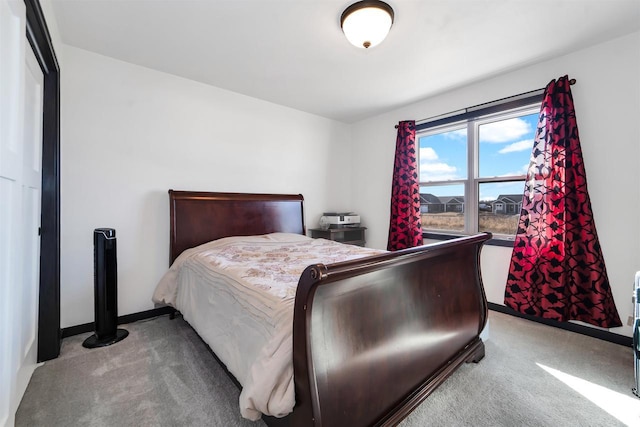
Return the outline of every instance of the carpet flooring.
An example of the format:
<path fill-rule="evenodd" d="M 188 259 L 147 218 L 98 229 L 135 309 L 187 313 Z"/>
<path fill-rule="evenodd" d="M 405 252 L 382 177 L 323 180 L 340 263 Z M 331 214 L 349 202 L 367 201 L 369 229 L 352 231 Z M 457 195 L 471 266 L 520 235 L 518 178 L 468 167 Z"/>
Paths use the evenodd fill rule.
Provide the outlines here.
<path fill-rule="evenodd" d="M 94 427 L 127 426 L 264 426 L 263 421 L 253 422 L 241 418 L 238 409 L 238 389 L 225 373 L 206 346 L 184 320 L 159 317 L 122 326 L 131 333 L 125 340 L 106 348 L 84 349 L 81 344 L 88 334 L 64 338 L 60 357 L 37 368 L 16 414 L 16 426 L 90 426 Z M 404 427 L 442 426 L 506 427 L 521 426 L 543 427 L 570 426 L 640 426 L 640 400 L 630 392 L 634 385 L 633 352 L 630 348 L 491 311 L 489 339 L 486 343 L 486 356 L 479 364 L 465 364 L 400 424 Z"/>

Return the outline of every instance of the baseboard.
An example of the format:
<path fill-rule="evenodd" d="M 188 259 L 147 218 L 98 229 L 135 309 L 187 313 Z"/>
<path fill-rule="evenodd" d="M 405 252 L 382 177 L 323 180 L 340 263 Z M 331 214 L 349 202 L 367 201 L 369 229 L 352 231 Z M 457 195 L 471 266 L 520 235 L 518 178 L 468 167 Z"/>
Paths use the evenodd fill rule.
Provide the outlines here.
<path fill-rule="evenodd" d="M 489 302 L 487 307 L 491 310 L 507 314 L 528 320 L 544 324 L 550 326 L 577 333 L 628 347 L 633 347 L 633 339 L 630 337 L 577 324 L 569 322 L 561 322 L 520 313 L 508 307 L 498 304 Z"/>
<path fill-rule="evenodd" d="M 147 319 L 167 314 L 171 314 L 177 311 L 173 308 L 168 306 L 164 306 L 144 311 L 121 316 L 118 317 L 118 324 L 125 324 Z M 62 329 L 62 338 L 68 337 L 84 333 L 95 331 L 95 323 L 93 322 L 83 324 L 69 327 Z"/>
<path fill-rule="evenodd" d="M 632 337 L 629 337 L 568 322 L 560 322 L 556 321 L 523 314 L 516 311 L 510 308 L 499 304 L 488 302 L 488 308 L 491 310 L 511 315 L 517 317 L 585 335 L 628 347 L 633 347 L 633 342 Z M 172 314 L 177 310 L 168 306 L 164 306 L 141 312 L 126 315 L 118 317 L 118 324 L 125 324 L 158 316 L 168 314 Z M 62 338 L 68 337 L 80 334 L 94 331 L 95 326 L 94 322 L 64 328 L 62 328 Z"/>

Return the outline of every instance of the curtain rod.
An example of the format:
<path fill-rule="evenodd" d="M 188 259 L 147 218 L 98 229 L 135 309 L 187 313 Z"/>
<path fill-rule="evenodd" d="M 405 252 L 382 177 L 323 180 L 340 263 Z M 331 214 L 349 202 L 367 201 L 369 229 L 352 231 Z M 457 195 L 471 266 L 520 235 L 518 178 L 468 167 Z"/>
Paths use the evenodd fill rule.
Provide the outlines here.
<path fill-rule="evenodd" d="M 416 124 L 423 122 L 427 122 L 439 118 L 444 118 L 455 115 L 457 113 L 459 114 L 464 113 L 471 112 L 485 106 L 489 105 L 503 102 L 511 99 L 523 97 L 539 92 L 544 91 L 545 87 L 518 94 L 492 101 L 475 105 L 473 106 L 458 110 L 451 111 L 451 112 L 423 119 L 417 120 Z M 569 84 L 573 86 L 576 82 L 576 78 L 569 79 Z M 399 125 L 395 125 L 396 130 Z"/>

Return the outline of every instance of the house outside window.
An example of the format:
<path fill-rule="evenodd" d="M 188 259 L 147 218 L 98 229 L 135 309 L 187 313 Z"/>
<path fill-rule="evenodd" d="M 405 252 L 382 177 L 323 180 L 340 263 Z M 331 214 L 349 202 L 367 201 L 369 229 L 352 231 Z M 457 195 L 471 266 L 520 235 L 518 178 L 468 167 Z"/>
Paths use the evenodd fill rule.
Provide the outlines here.
<path fill-rule="evenodd" d="M 503 108 L 499 105 L 438 120 L 418 125 L 416 137 L 419 148 L 419 161 L 422 227 L 425 233 L 468 234 L 485 231 L 492 232 L 497 239 L 513 239 L 521 211 L 525 180 L 536 130 L 540 105 L 540 97 L 531 97 L 506 104 Z"/>

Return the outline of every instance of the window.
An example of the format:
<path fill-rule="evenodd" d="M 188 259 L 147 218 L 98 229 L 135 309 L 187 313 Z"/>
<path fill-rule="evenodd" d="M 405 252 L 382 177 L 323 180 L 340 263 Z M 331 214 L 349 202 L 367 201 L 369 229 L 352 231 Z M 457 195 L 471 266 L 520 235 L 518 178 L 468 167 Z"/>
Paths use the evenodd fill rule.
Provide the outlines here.
<path fill-rule="evenodd" d="M 523 99 L 515 109 L 512 102 L 507 109 L 491 107 L 490 113 L 484 114 L 489 108 L 428 123 L 418 124 L 416 137 L 419 149 L 419 161 L 422 227 L 425 232 L 472 233 L 485 231 L 493 233 L 495 238 L 512 239 L 515 234 L 521 209 L 525 181 L 537 125 L 540 104 L 538 97 Z"/>

